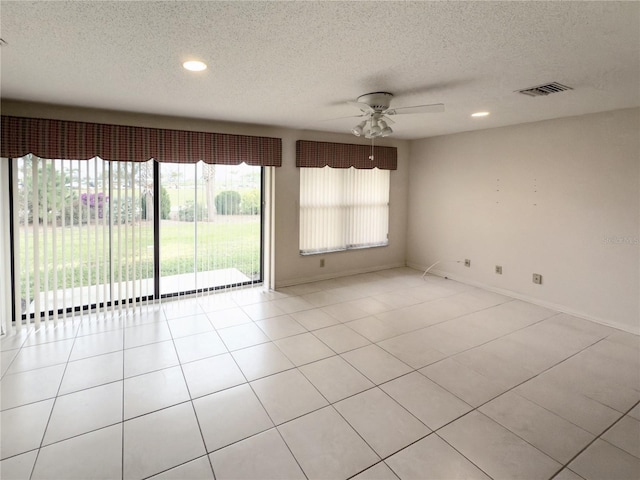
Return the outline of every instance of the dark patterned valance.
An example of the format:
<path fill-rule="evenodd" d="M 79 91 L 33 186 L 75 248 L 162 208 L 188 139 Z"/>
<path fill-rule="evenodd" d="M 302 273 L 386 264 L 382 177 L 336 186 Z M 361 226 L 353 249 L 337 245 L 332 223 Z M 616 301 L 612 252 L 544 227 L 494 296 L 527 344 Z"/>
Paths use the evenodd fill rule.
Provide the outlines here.
<path fill-rule="evenodd" d="M 369 145 L 348 144 L 299 140 L 296 144 L 296 166 L 321 168 L 327 166 L 334 168 L 347 168 L 354 167 L 358 169 L 370 169 L 375 168 L 391 170 L 397 170 L 397 148 L 393 147 L 375 146 L 373 148 Z M 373 155 L 373 160 L 369 157 Z"/>
<path fill-rule="evenodd" d="M 256 166 L 281 166 L 282 143 L 280 138 L 262 137 L 127 126 L 8 116 L 2 115 L 0 157 L 21 157 L 30 153 L 42 158 L 83 160 L 98 156 L 103 159 L 114 161 L 146 161 L 152 158 L 160 162 L 181 163 L 195 163 L 201 160 L 210 164 L 236 165 L 243 162 Z"/>

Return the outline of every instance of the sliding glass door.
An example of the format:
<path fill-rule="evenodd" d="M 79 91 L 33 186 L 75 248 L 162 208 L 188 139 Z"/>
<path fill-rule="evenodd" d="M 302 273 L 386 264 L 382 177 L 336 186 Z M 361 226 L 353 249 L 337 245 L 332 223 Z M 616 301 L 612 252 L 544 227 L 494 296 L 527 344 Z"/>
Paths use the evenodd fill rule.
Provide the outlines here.
<path fill-rule="evenodd" d="M 160 227 L 160 294 L 165 295 L 178 293 L 191 293 L 209 289 L 249 284 L 261 280 L 262 194 L 262 167 L 243 165 L 211 165 L 200 162 L 196 164 L 160 164 L 161 192 L 161 205 L 164 204 Z"/>
<path fill-rule="evenodd" d="M 192 293 L 261 281 L 262 223 L 262 167 L 197 164 L 158 164 L 152 160 L 145 162 L 108 162 L 96 157 L 89 160 L 48 160 L 29 155 L 11 161 L 11 200 L 14 301 L 18 312 L 37 321 L 49 315 L 55 320 L 82 309 L 120 309 L 161 296 Z"/>

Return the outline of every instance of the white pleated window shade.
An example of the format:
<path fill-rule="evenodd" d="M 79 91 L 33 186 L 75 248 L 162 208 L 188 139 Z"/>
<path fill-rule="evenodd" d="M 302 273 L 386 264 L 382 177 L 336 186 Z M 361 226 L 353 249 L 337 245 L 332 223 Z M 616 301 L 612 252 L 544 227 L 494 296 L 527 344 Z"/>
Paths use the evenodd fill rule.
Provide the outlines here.
<path fill-rule="evenodd" d="M 51 160 L 29 155 L 14 160 L 13 199 L 15 281 L 16 328 L 21 328 L 20 316 L 39 326 L 41 321 L 56 323 L 81 310 L 127 309 L 149 298 L 153 293 L 153 224 L 150 218 L 144 218 L 142 200 L 153 187 L 153 162 L 108 162 L 96 157 L 89 160 Z"/>
<path fill-rule="evenodd" d="M 300 254 L 309 254 L 388 245 L 389 201 L 390 171 L 377 169 L 333 168 L 300 168 Z"/>

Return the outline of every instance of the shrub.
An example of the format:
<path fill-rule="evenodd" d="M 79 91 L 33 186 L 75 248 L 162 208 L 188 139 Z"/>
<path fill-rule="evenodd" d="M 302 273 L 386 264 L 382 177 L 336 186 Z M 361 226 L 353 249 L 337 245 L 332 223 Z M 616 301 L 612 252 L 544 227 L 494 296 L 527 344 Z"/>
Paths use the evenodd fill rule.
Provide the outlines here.
<path fill-rule="evenodd" d="M 197 204 L 194 210 L 194 202 L 190 200 L 186 201 L 185 205 L 181 206 L 178 211 L 178 219 L 181 221 L 186 221 L 191 222 L 195 220 L 200 221 L 206 218 L 207 214 L 207 210 L 202 204 Z"/>
<path fill-rule="evenodd" d="M 240 213 L 244 215 L 258 215 L 260 212 L 261 203 L 260 192 L 258 189 L 253 189 L 242 194 L 240 206 Z"/>
<path fill-rule="evenodd" d="M 108 204 L 109 208 L 109 214 L 111 217 L 112 224 L 122 224 L 133 221 L 140 218 L 141 210 L 138 204 L 133 202 L 132 198 L 126 198 L 114 199 L 110 199 Z"/>
<path fill-rule="evenodd" d="M 66 226 L 82 224 L 87 224 L 88 222 L 90 213 L 85 204 L 79 199 L 75 198 L 71 203 L 71 205 L 67 205 L 64 211 L 65 219 L 65 224 Z"/>
<path fill-rule="evenodd" d="M 109 197 L 105 195 L 101 192 L 96 194 L 90 193 L 92 194 L 82 193 L 80 196 L 81 201 L 83 206 L 90 206 L 90 218 L 95 218 L 95 210 L 97 207 L 98 218 L 102 219 L 104 215 L 104 208 L 106 203 L 107 205 L 109 201 Z"/>
<path fill-rule="evenodd" d="M 223 215 L 235 215 L 240 213 L 240 208 L 241 198 L 240 194 L 236 191 L 223 191 L 216 195 L 215 202 L 216 209 L 218 214 Z"/>

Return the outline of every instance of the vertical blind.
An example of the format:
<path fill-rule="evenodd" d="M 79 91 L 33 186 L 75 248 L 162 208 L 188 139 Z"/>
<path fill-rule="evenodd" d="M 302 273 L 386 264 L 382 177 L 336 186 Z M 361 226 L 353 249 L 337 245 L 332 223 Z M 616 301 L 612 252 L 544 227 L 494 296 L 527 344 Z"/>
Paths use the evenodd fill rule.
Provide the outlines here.
<path fill-rule="evenodd" d="M 327 168 L 304 168 L 300 170 L 300 254 L 309 254 L 388 245 L 389 189 L 390 171 L 377 169 L 369 170 Z"/>
<path fill-rule="evenodd" d="M 51 160 L 28 155 L 13 160 L 14 171 L 13 227 L 15 280 L 14 300 L 18 316 L 24 316 L 39 328 L 41 322 L 57 324 L 81 309 L 94 308 L 99 311 L 114 308 L 121 312 L 153 296 L 153 222 L 144 215 L 142 199 L 148 194 L 149 183 L 153 177 L 153 162 L 107 162 L 97 157 L 90 160 Z M 23 322 L 16 322 L 19 329 Z"/>

